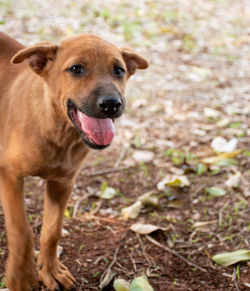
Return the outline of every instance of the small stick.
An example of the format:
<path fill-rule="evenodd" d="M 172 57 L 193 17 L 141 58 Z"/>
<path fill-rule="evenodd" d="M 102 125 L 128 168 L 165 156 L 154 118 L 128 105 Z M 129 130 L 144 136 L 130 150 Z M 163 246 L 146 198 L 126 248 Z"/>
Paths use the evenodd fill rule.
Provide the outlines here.
<path fill-rule="evenodd" d="M 135 272 L 137 272 L 137 267 L 135 262 L 132 256 L 129 252 L 128 250 L 128 254 L 132 263 L 134 271 Z"/>
<path fill-rule="evenodd" d="M 119 249 L 118 247 L 115 251 L 114 257 L 110 265 L 109 264 L 109 268 L 111 268 L 113 266 L 117 259 L 117 255 L 119 251 Z"/>
<path fill-rule="evenodd" d="M 153 264 L 151 259 L 145 251 L 145 245 L 144 245 L 142 240 L 141 239 L 140 235 L 137 233 L 136 234 L 137 238 L 140 244 L 143 254 L 147 261 L 149 265 L 152 265 Z"/>
<path fill-rule="evenodd" d="M 128 146 L 127 142 L 126 144 L 125 142 L 122 147 L 121 153 L 120 154 L 114 165 L 114 168 L 118 168 L 121 162 L 124 158 L 125 157 Z"/>
<path fill-rule="evenodd" d="M 117 172 L 124 170 L 129 170 L 127 169 L 131 168 L 131 166 L 125 166 L 116 168 L 105 169 L 101 170 L 93 172 L 93 173 L 86 174 L 85 176 L 89 177 L 96 176 L 104 174 L 107 174 Z M 85 174 L 83 173 L 82 173 L 83 175 Z"/>
<path fill-rule="evenodd" d="M 147 234 L 146 237 L 148 240 L 149 241 L 160 248 L 161 248 L 170 253 L 171 253 L 180 259 L 185 262 L 189 265 L 192 266 L 201 271 L 207 273 L 207 270 L 197 265 L 196 264 L 189 261 L 181 255 L 173 250 L 172 250 L 166 246 L 163 245 L 149 236 Z"/>
<path fill-rule="evenodd" d="M 96 208 L 92 211 L 91 211 L 93 215 L 97 214 L 101 208 L 102 204 L 103 204 L 103 200 L 99 200 L 96 204 Z"/>
<path fill-rule="evenodd" d="M 111 271 L 111 269 L 114 264 L 117 260 L 117 255 L 119 251 L 119 249 L 118 247 L 115 251 L 115 253 L 112 261 L 109 266 L 104 272 L 101 276 L 100 281 L 99 288 L 101 288 L 101 289 L 107 286 L 106 284 L 109 284 L 110 279 L 112 280 L 115 274 L 115 273 Z"/>
<path fill-rule="evenodd" d="M 80 203 L 89 197 L 93 195 L 94 194 L 85 193 L 85 195 L 78 199 L 75 204 L 73 210 L 73 212 L 72 217 L 74 218 L 76 217 L 79 206 Z"/>
<path fill-rule="evenodd" d="M 232 279 L 234 282 L 235 287 L 237 291 L 240 291 L 237 283 L 237 268 L 234 266 Z"/>

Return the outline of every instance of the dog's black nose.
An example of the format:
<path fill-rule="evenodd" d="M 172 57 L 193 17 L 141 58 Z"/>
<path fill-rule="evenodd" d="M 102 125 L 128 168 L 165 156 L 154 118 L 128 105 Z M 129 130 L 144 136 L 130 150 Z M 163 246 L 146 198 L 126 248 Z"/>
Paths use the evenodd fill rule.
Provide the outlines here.
<path fill-rule="evenodd" d="M 111 118 L 115 116 L 119 113 L 119 108 L 121 107 L 122 103 L 120 99 L 116 97 L 110 97 L 106 96 L 104 97 L 99 97 L 97 100 L 97 104 L 101 111 L 104 115 Z"/>

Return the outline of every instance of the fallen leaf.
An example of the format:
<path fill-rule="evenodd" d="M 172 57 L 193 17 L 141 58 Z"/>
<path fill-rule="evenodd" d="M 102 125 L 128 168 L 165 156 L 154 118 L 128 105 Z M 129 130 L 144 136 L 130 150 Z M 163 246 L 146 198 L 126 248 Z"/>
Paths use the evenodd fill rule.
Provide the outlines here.
<path fill-rule="evenodd" d="M 132 225 L 131 224 L 130 230 L 134 231 L 135 233 L 144 234 L 149 234 L 155 231 L 160 230 L 166 230 L 166 228 L 163 228 L 155 225 L 149 224 L 136 223 Z"/>
<path fill-rule="evenodd" d="M 136 150 L 133 154 L 133 158 L 138 162 L 148 162 L 152 161 L 154 157 L 154 153 L 152 151 L 140 150 Z"/>
<path fill-rule="evenodd" d="M 58 259 L 61 255 L 63 250 L 63 247 L 59 245 L 57 247 L 57 253 L 56 251 L 57 257 Z"/>
<path fill-rule="evenodd" d="M 146 277 L 144 276 L 140 276 L 142 277 L 135 278 L 131 283 L 129 291 L 154 291 L 154 290 L 150 284 L 149 283 Z"/>
<path fill-rule="evenodd" d="M 182 208 L 184 204 L 184 200 L 175 200 L 168 202 L 167 207 L 172 208 L 178 209 Z"/>
<path fill-rule="evenodd" d="M 159 198 L 155 195 L 153 191 L 149 191 L 138 198 L 138 201 L 141 201 L 143 205 L 147 205 L 156 206 L 159 204 Z"/>
<path fill-rule="evenodd" d="M 221 137 L 216 137 L 212 140 L 211 144 L 211 148 L 212 147 L 214 151 L 221 152 L 225 152 L 230 153 L 236 150 L 237 145 L 238 141 L 238 139 L 234 138 L 228 141 L 225 139 Z"/>
<path fill-rule="evenodd" d="M 216 220 L 212 220 L 214 221 L 198 221 L 193 224 L 193 227 L 197 229 L 197 231 L 205 233 L 211 233 L 211 232 L 214 228 L 215 226 L 216 228 L 218 221 Z"/>
<path fill-rule="evenodd" d="M 237 164 L 237 160 L 233 159 L 235 157 L 242 153 L 242 150 L 237 150 L 232 152 L 226 153 L 224 153 L 217 156 L 206 158 L 202 159 L 202 162 L 206 164 L 213 164 L 223 166 L 233 165 Z"/>
<path fill-rule="evenodd" d="M 221 154 L 220 157 L 225 158 L 233 158 L 237 156 L 243 152 L 243 150 L 235 150 L 237 151 L 233 151 L 228 153 Z"/>
<path fill-rule="evenodd" d="M 234 175 L 230 176 L 226 182 L 225 183 L 226 186 L 229 187 L 238 187 L 240 180 L 241 174 L 238 170 Z"/>
<path fill-rule="evenodd" d="M 129 291 L 129 283 L 123 279 L 117 279 L 115 280 L 114 281 L 113 286 L 115 290 L 116 291 Z"/>
<path fill-rule="evenodd" d="M 204 107 L 204 115 L 208 118 L 218 118 L 221 114 L 221 112 L 213 109 L 211 108 L 206 107 L 205 109 Z"/>
<path fill-rule="evenodd" d="M 228 118 L 224 118 L 220 120 L 215 124 L 219 127 L 223 127 L 226 126 L 230 123 L 230 119 Z"/>
<path fill-rule="evenodd" d="M 223 266 L 227 266 L 232 265 L 236 263 L 241 261 L 250 260 L 250 250 L 241 249 L 236 251 L 230 252 L 221 253 L 213 256 L 212 259 L 214 261 L 218 264 Z"/>
<path fill-rule="evenodd" d="M 97 192 L 97 196 L 98 196 L 103 199 L 107 199 L 108 200 L 113 198 L 116 194 L 116 190 L 114 188 L 110 187 L 106 187 L 103 191 L 99 191 Z"/>
<path fill-rule="evenodd" d="M 40 252 L 40 250 L 36 250 L 35 248 L 34 253 L 34 255 L 37 260 L 37 258 Z M 0 288 L 0 290 L 1 290 L 1 289 Z"/>
<path fill-rule="evenodd" d="M 211 196 L 218 197 L 224 196 L 226 193 L 227 192 L 223 189 L 218 187 L 209 187 L 211 188 L 206 188 L 205 191 L 207 193 L 211 195 Z"/>
<path fill-rule="evenodd" d="M 121 212 L 122 216 L 126 219 L 130 219 L 128 218 L 134 219 L 138 216 L 141 210 L 142 206 L 142 202 L 140 201 L 136 201 L 135 203 L 128 207 L 123 208 Z"/>
<path fill-rule="evenodd" d="M 69 231 L 63 228 L 62 231 L 62 237 L 65 237 L 69 235 Z"/>
<path fill-rule="evenodd" d="M 203 79 L 204 77 L 204 81 L 207 77 L 211 77 L 213 73 L 212 72 L 210 69 L 198 67 L 197 66 L 193 66 L 192 69 L 192 71 L 198 75 L 200 75 Z"/>
<path fill-rule="evenodd" d="M 159 182 L 158 181 L 157 188 L 159 190 L 164 190 L 166 186 L 175 187 L 181 187 L 190 186 L 190 183 L 188 179 L 185 175 L 167 175 L 164 179 Z"/>

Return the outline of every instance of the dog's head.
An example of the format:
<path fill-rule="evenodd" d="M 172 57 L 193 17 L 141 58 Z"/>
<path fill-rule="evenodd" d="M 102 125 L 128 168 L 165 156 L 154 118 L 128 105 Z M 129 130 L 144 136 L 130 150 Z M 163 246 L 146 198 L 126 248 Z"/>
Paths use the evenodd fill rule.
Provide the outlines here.
<path fill-rule="evenodd" d="M 34 72 L 44 79 L 48 96 L 51 98 L 56 110 L 60 110 L 71 125 L 75 127 L 84 142 L 92 148 L 100 149 L 109 145 L 113 139 L 114 133 L 113 119 L 122 116 L 125 106 L 124 91 L 126 82 L 131 75 L 135 73 L 136 69 L 147 69 L 148 63 L 144 58 L 137 54 L 132 50 L 127 48 L 119 49 L 115 46 L 97 36 L 89 34 L 83 34 L 83 35 L 72 37 L 62 41 L 59 45 L 54 45 L 50 43 L 44 42 L 22 50 L 15 55 L 12 59 L 12 63 L 20 63 L 27 59 L 31 68 Z"/>

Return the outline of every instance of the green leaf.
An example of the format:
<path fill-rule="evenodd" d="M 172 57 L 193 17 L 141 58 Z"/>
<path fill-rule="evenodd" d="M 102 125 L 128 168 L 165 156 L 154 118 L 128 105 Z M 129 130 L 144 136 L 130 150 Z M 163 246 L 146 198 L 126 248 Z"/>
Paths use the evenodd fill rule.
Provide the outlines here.
<path fill-rule="evenodd" d="M 164 155 L 169 156 L 171 156 L 173 154 L 174 150 L 175 149 L 170 148 L 170 149 L 164 151 Z"/>
<path fill-rule="evenodd" d="M 0 286 L 1 288 L 5 288 L 6 286 L 5 282 L 5 278 L 4 277 L 1 279 Z"/>
<path fill-rule="evenodd" d="M 243 123 L 241 121 L 237 121 L 239 122 L 230 123 L 229 126 L 231 128 L 237 128 Z"/>
<path fill-rule="evenodd" d="M 142 277 L 135 278 L 131 283 L 129 291 L 154 291 L 154 290 L 150 284 L 149 283 L 146 277 L 144 276 L 140 276 Z"/>
<path fill-rule="evenodd" d="M 224 166 L 237 165 L 238 163 L 239 162 L 235 159 L 229 158 L 225 159 L 227 158 L 223 159 L 221 159 L 216 162 L 215 164 L 219 166 Z"/>
<path fill-rule="evenodd" d="M 250 250 L 242 249 L 240 250 L 239 250 L 231 252 L 227 252 L 219 254 L 213 256 L 212 259 L 214 261 L 218 264 L 223 266 L 227 266 L 232 265 L 241 261 L 250 260 Z"/>
<path fill-rule="evenodd" d="M 66 218 L 70 218 L 72 213 L 72 209 L 65 209 L 64 214 Z"/>
<path fill-rule="evenodd" d="M 215 197 L 220 197 L 225 195 L 226 193 L 227 192 L 223 189 L 218 187 L 210 187 L 212 188 L 207 188 L 206 187 L 205 192 Z"/>
<path fill-rule="evenodd" d="M 200 163 L 195 167 L 197 167 L 196 170 L 197 175 L 201 175 L 207 171 L 207 166 L 201 163 Z"/>
<path fill-rule="evenodd" d="M 172 160 L 175 165 L 181 165 L 184 161 L 184 157 L 178 157 L 174 156 L 173 155 Z"/>
<path fill-rule="evenodd" d="M 100 192 L 103 194 L 108 186 L 108 184 L 105 180 L 104 183 L 103 181 L 100 189 Z"/>
<path fill-rule="evenodd" d="M 187 164 L 192 164 L 193 161 L 197 158 L 196 155 L 187 151 L 185 154 L 185 160 Z"/>

